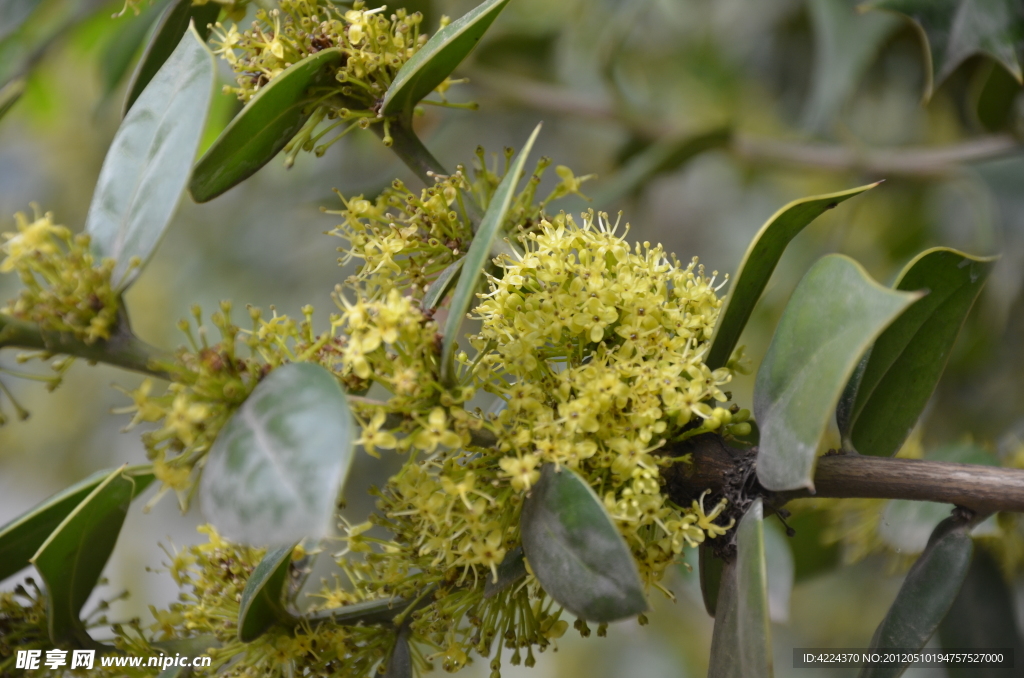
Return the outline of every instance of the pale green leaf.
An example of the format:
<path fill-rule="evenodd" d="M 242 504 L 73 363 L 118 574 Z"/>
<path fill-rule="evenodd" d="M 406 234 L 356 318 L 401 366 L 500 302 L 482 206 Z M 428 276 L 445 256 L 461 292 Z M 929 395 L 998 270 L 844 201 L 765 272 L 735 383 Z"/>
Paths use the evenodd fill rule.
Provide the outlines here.
<path fill-rule="evenodd" d="M 480 5 L 435 33 L 420 50 L 402 66 L 385 94 L 380 109 L 382 115 L 410 115 L 414 106 L 445 80 L 471 51 L 509 0 L 486 0 Z"/>
<path fill-rule="evenodd" d="M 552 463 L 542 467 L 540 479 L 532 488 L 523 505 L 520 526 L 525 556 L 533 573 L 547 594 L 573 614 L 589 621 L 609 622 L 637 615 L 647 610 L 647 603 L 635 561 L 629 548 L 594 492 L 576 473 L 567 467 L 556 468 Z"/>
<path fill-rule="evenodd" d="M 452 297 L 444 329 L 441 359 L 441 374 L 443 383 L 451 385 L 455 379 L 453 354 L 463 320 L 476 294 L 478 281 L 490 254 L 493 242 L 503 225 L 518 183 L 523 173 L 525 162 L 542 126 L 538 125 L 534 130 L 492 196 L 490 203 L 463 261 L 462 270 Z"/>
<path fill-rule="evenodd" d="M 763 225 L 751 242 L 730 284 L 705 363 L 713 370 L 726 365 L 750 316 L 788 244 L 805 227 L 824 212 L 835 207 L 840 203 L 878 185 L 876 183 L 841 192 L 805 198 L 791 202 L 780 209 Z"/>
<path fill-rule="evenodd" d="M 928 546 L 908 573 L 893 604 L 875 632 L 870 649 L 881 651 L 898 648 L 912 651 L 924 647 L 950 609 L 966 577 L 974 548 L 966 524 L 960 523 L 954 518 L 949 518 L 935 529 Z M 860 678 L 895 678 L 903 674 L 909 664 L 886 663 L 867 666 L 860 672 Z"/>
<path fill-rule="evenodd" d="M 210 451 L 199 488 L 204 514 L 223 535 L 241 543 L 260 545 L 293 544 L 305 537 L 320 538 L 329 534 L 338 494 L 353 459 L 354 424 L 345 396 L 333 374 L 313 363 L 291 363 L 271 371 L 223 427 Z"/>
<path fill-rule="evenodd" d="M 763 526 L 763 509 L 761 500 L 757 499 L 750 506 L 736 528 L 736 559 L 726 564 L 722 573 L 711 650 L 708 678 L 770 678 L 773 674 L 773 666 L 769 619 L 768 583 Z"/>
<path fill-rule="evenodd" d="M 147 87 L 121 124 L 104 161 L 87 217 L 85 230 L 92 238 L 92 248 L 101 258 L 112 258 L 117 262 L 112 280 L 118 289 L 126 288 L 139 272 L 139 268 L 130 269 L 131 260 L 136 259 L 143 264 L 150 258 L 176 209 L 189 176 L 194 157 L 197 152 L 213 92 L 214 78 L 213 56 L 195 31 L 190 29 L 182 38 L 174 52 Z"/>
<path fill-rule="evenodd" d="M 797 286 L 783 314 L 756 378 L 754 394 L 754 411 L 760 430 L 757 475 L 764 488 L 776 491 L 813 487 L 812 476 L 817 450 L 842 391 L 866 347 L 921 294 L 890 290 L 874 282 L 855 261 L 840 255 L 828 255 L 816 262 Z"/>

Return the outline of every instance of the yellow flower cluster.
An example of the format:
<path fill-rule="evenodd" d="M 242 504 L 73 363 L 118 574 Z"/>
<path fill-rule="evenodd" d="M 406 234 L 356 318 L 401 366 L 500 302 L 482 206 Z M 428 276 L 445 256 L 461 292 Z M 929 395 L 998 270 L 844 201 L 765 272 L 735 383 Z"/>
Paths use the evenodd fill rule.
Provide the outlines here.
<path fill-rule="evenodd" d="M 0 309 L 1 313 L 38 324 L 42 330 L 71 334 L 87 343 L 109 338 L 118 321 L 119 296 L 110 283 L 114 260 L 96 261 L 89 248 L 90 237 L 84 234 L 74 235 L 66 227 L 54 224 L 52 213 L 38 214 L 31 221 L 23 212 L 15 215 L 17 231 L 0 235 L 0 252 L 4 257 L 0 264 L 0 273 L 16 273 L 24 284 L 19 296 Z"/>
<path fill-rule="evenodd" d="M 488 169 L 483 150 L 478 148 L 476 161 L 471 171 L 461 166 L 452 176 L 436 176 L 434 185 L 414 194 L 398 179 L 372 202 L 361 195 L 348 199 L 342 198 L 345 209 L 327 212 L 343 217 L 344 221 L 331 232 L 345 240 L 344 255 L 339 261 L 343 265 L 354 259 L 362 260 L 358 272 L 346 282 L 351 286 L 383 295 L 396 287 L 416 299 L 422 299 L 431 284 L 443 270 L 465 256 L 473 236 L 473 227 L 469 212 L 475 205 L 486 204 L 504 177 L 504 172 Z M 543 157 L 538 163 L 526 187 L 513 198 L 506 218 L 505 233 L 537 223 L 550 202 L 571 193 L 579 194 L 579 186 L 591 176 L 576 177 L 568 167 L 558 166 L 556 172 L 561 180 L 547 197 L 540 201 L 536 201 L 536 189 L 551 160 Z M 510 149 L 505 150 L 506 169 L 511 156 Z"/>
<path fill-rule="evenodd" d="M 653 586 L 682 550 L 723 532 L 711 522 L 722 508 L 705 515 L 703 505 L 676 507 L 661 492 L 660 466 L 679 462 L 656 452 L 664 443 L 711 431 L 748 433 L 747 412 L 713 405 L 730 399 L 722 389 L 733 378 L 730 369 L 709 370 L 702 360 L 721 306 L 713 276 L 708 278 L 695 260 L 684 266 L 649 242 L 631 247 L 602 216 L 583 215 L 582 226 L 565 214 L 540 223 L 540 231 L 523 236 L 526 252 L 516 260 L 504 259 L 502 276 L 490 278 L 490 291 L 475 311 L 483 325 L 470 342 L 482 354 L 463 376 L 501 397 L 507 404 L 494 421 L 500 440 L 500 474 L 518 492 L 525 492 L 538 478 L 540 465 L 550 462 L 576 469 L 604 496 L 605 505 L 628 539 L 647 582 Z"/>
<path fill-rule="evenodd" d="M 279 8 L 258 10 L 252 28 L 240 33 L 236 25 L 216 24 L 214 38 L 215 50 L 236 72 L 238 87 L 225 86 L 225 93 L 233 93 L 246 102 L 288 67 L 312 55 L 328 49 L 340 49 L 341 58 L 331 81 L 312 89 L 315 111 L 308 123 L 288 147 L 288 163 L 292 162 L 298 150 L 315 151 L 319 156 L 336 140 L 355 127 L 365 128 L 382 119 L 379 115 L 380 102 L 401 66 L 427 41 L 427 35 L 419 33 L 423 17 L 419 12 L 410 13 L 401 8 L 388 15 L 385 7 L 367 10 L 361 0 L 354 2 L 351 9 L 345 10 L 326 0 L 282 0 Z M 343 132 L 325 144 L 318 143 L 330 131 L 345 123 L 350 123 Z M 325 120 L 333 121 L 315 135 L 314 130 Z M 443 91 L 453 83 L 447 79 L 437 90 Z M 385 121 L 385 143 L 390 144 Z"/>
<path fill-rule="evenodd" d="M 18 584 L 13 591 L 0 592 L 0 676 L 17 675 L 22 672 L 15 670 L 17 650 L 50 650 L 52 646 L 47 628 L 46 601 L 45 595 L 33 579 L 29 579 L 23 584 Z"/>
<path fill-rule="evenodd" d="M 185 591 L 167 610 L 152 609 L 155 622 L 147 629 L 120 629 L 117 646 L 128 653 L 143 656 L 160 654 L 151 643 L 166 639 L 206 638 L 211 646 L 199 651 L 211 657 L 211 667 L 192 669 L 195 675 L 241 677 L 253 676 L 276 677 L 335 675 L 342 676 L 368 676 L 373 666 L 385 657 L 394 640 L 394 635 L 378 627 L 346 626 L 307 623 L 296 629 L 272 628 L 252 642 L 244 643 L 237 639 L 240 599 L 248 579 L 264 554 L 264 550 L 236 545 L 223 540 L 212 527 L 204 526 L 198 529 L 209 537 L 208 542 L 171 554 L 170 574 Z M 357 602 L 357 598 L 348 593 L 343 602 Z"/>

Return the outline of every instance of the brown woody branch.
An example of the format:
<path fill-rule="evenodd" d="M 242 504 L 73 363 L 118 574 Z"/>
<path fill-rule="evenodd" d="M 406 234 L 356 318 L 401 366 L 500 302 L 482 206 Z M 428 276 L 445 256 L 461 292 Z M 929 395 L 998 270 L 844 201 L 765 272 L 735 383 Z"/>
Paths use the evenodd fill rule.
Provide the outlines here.
<path fill-rule="evenodd" d="M 1000 511 L 1024 512 L 1024 470 L 924 460 L 874 457 L 845 453 L 827 455 L 818 459 L 813 481 L 815 491 L 805 490 L 770 492 L 753 483 L 754 491 L 776 508 L 793 499 L 810 497 L 901 499 L 953 504 L 983 514 Z M 729 487 L 735 487 L 737 474 L 753 469 L 754 451 L 728 447 L 717 435 L 703 435 L 670 449 L 672 455 L 691 454 L 691 463 L 670 466 L 666 475 L 669 493 L 676 502 L 685 506 L 707 488 L 716 494 L 728 494 Z"/>

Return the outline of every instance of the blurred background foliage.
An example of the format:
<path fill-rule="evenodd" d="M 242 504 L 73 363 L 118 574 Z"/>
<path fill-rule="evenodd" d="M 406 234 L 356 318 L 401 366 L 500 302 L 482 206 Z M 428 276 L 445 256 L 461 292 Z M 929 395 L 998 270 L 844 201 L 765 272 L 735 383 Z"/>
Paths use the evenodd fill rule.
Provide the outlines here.
<path fill-rule="evenodd" d="M 756 366 L 790 292 L 812 261 L 831 251 L 859 259 L 879 281 L 889 281 L 914 254 L 936 244 L 1003 257 L 963 331 L 914 444 L 952 460 L 1024 457 L 1024 287 L 1024 156 L 1018 146 L 1024 115 L 1020 86 L 1001 66 L 977 55 L 964 61 L 923 100 L 929 81 L 920 36 L 908 20 L 882 12 L 858 13 L 850 0 L 514 0 L 458 72 L 471 81 L 448 92 L 452 101 L 479 101 L 479 112 L 428 106 L 417 122 L 423 140 L 447 167 L 471 162 L 478 143 L 493 153 L 522 140 L 539 120 L 546 122 L 537 147 L 556 162 L 599 177 L 583 186 L 596 205 L 632 223 L 631 239 L 659 241 L 685 261 L 694 256 L 722 275 L 736 267 L 751 237 L 774 211 L 792 199 L 886 179 L 886 183 L 817 220 L 790 246 L 741 342 Z M 278 158 L 248 181 L 206 205 L 184 202 L 157 256 L 127 296 L 134 327 L 143 340 L 169 348 L 184 342 L 175 325 L 195 302 L 210 310 L 223 298 L 297 315 L 306 302 L 329 313 L 331 289 L 348 274 L 336 266 L 338 240 L 324 235 L 336 223 L 320 210 L 340 205 L 332 190 L 373 196 L 396 176 L 415 186 L 416 180 L 372 134 L 352 134 L 319 159 L 303 154 L 289 171 Z M 80 229 L 104 155 L 118 124 L 128 74 L 162 2 L 113 19 L 121 4 L 72 0 L 2 0 L 0 17 L 0 97 L 23 91 L 0 123 L 0 231 L 13 229 L 12 215 L 36 202 L 74 230 Z M 795 507 L 796 537 L 787 541 L 773 519 L 768 537 L 777 674 L 790 676 L 792 647 L 865 647 L 901 582 L 900 558 L 915 553 L 948 506 L 916 511 L 879 501 L 844 504 L 841 512 Z M 32 417 L 0 427 L 0 523 L 96 469 L 145 459 L 138 435 L 118 432 L 128 419 L 108 413 L 128 400 L 111 383 L 134 389 L 137 376 L 78 363 L 54 394 L 32 381 L 2 377 Z M 605 639 L 564 638 L 557 655 L 543 658 L 529 676 L 703 676 L 713 624 L 704 612 L 695 576 L 682 567 L 673 585 L 678 602 L 655 596 L 651 627 L 618 623 Z M 162 604 L 177 595 L 170 578 L 155 572 L 164 556 L 157 545 L 198 542 L 196 510 L 183 518 L 169 497 L 144 516 L 134 506 L 112 562 L 107 597 L 126 586 L 134 594 L 111 617 L 148 616 L 147 603 Z M 372 508 L 360 488 L 381 483 L 396 466 L 361 455 L 347 486 L 348 513 L 355 519 Z M 427 28 L 471 9 L 474 0 L 414 0 L 405 6 L 425 12 Z M 207 145 L 240 107 L 230 96 L 218 94 Z M 828 547 L 822 540 L 870 525 L 872 538 Z M 750 403 L 753 376 L 732 385 L 738 401 Z M 1012 584 L 1019 626 L 1024 614 L 1024 579 Z M 4 369 L 17 369 L 14 351 L 0 356 Z M 14 296 L 11 280 L 0 280 L 0 297 Z M 941 669 L 912 670 L 909 675 L 945 675 Z M 487 675 L 481 663 L 465 675 Z"/>

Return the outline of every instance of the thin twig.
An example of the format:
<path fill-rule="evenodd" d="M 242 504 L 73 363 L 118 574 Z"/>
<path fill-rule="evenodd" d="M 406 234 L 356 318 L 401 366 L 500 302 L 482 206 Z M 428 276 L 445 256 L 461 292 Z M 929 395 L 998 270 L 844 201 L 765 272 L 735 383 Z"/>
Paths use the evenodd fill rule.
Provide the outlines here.
<path fill-rule="evenodd" d="M 856 171 L 888 176 L 906 176 L 925 177 L 946 175 L 965 164 L 999 157 L 1024 150 L 1021 144 L 1011 135 L 989 135 L 941 147 L 864 148 L 860 149 L 836 145 L 763 138 L 738 132 L 733 135 L 729 148 L 738 159 L 748 164 L 767 164 L 841 172 Z M 652 142 L 683 137 L 687 131 L 653 117 L 622 113 L 606 101 L 559 86 L 490 70 L 475 69 L 474 82 L 480 83 L 499 99 L 575 118 L 583 118 L 622 125 L 638 137 Z"/>

